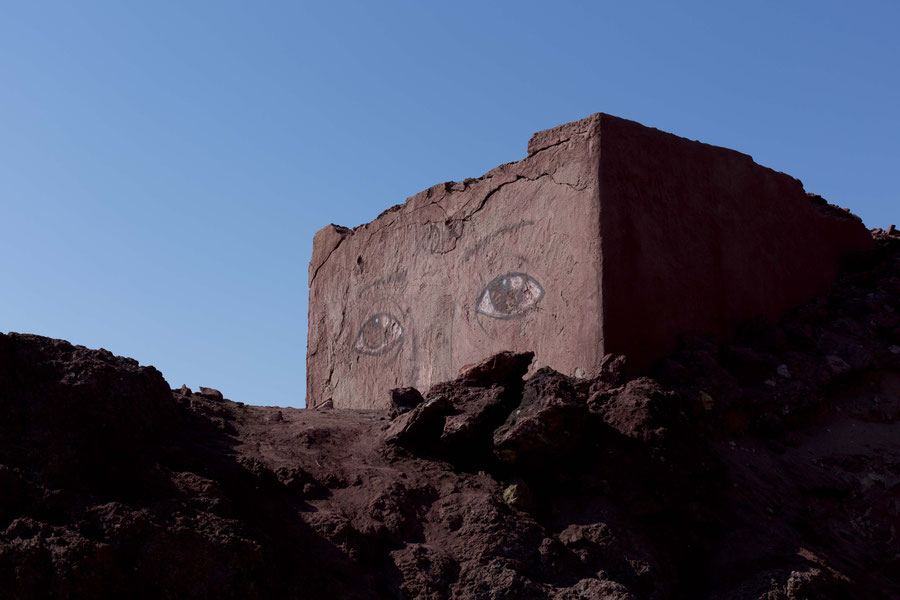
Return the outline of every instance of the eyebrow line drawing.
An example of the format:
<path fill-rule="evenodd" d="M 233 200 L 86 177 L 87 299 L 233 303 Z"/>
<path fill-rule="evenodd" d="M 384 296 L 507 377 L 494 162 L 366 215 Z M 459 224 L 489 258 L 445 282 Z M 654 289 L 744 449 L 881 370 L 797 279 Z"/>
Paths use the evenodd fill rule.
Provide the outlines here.
<path fill-rule="evenodd" d="M 398 283 L 407 283 L 407 270 L 403 268 L 403 270 L 395 272 L 387 276 L 375 280 L 367 284 L 358 290 L 357 294 L 361 294 L 365 291 L 371 288 Z"/>
<path fill-rule="evenodd" d="M 513 224 L 503 226 L 491 233 L 484 236 L 478 240 L 469 248 L 465 252 L 462 258 L 463 262 L 467 261 L 476 253 L 483 249 L 489 243 L 499 236 L 512 233 L 530 225 L 534 225 L 534 221 L 530 220 L 522 220 Z"/>

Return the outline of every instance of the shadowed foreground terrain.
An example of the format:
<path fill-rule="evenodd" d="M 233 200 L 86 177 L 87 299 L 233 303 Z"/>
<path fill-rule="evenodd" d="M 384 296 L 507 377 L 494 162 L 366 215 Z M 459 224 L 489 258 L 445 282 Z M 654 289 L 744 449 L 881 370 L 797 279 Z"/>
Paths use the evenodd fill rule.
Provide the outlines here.
<path fill-rule="evenodd" d="M 877 250 L 847 267 L 835 290 L 775 323 L 748 322 L 730 345 L 693 337 L 646 377 L 623 378 L 621 357 L 608 357 L 598 380 L 575 380 L 544 368 L 523 382 L 530 355 L 503 353 L 428 391 L 396 390 L 391 412 L 319 411 L 250 406 L 222 399 L 213 391 L 171 390 L 158 370 L 112 354 L 33 335 L 0 335 L 0 596 L 14 598 L 650 598 L 779 599 L 900 597 L 900 237 L 876 233 Z"/>

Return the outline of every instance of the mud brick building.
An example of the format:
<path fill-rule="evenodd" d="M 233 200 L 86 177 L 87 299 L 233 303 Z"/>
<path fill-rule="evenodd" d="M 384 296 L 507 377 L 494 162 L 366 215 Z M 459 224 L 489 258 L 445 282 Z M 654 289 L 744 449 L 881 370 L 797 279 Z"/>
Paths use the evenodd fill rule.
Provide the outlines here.
<path fill-rule="evenodd" d="M 315 235 L 309 274 L 310 289 L 307 370 L 307 407 L 331 400 L 336 408 L 386 408 L 391 388 L 413 386 L 422 389 L 456 375 L 460 367 L 502 350 L 535 351 L 534 369 L 546 365 L 577 377 L 592 377 L 606 353 L 626 354 L 633 369 L 645 368 L 674 349 L 681 334 L 714 334 L 725 340 L 740 322 L 761 314 L 773 318 L 832 286 L 841 258 L 871 246 L 871 238 L 860 220 L 807 194 L 797 179 L 761 166 L 740 152 L 685 139 L 602 113 L 533 135 L 524 160 L 499 167 L 479 178 L 433 186 L 353 230 L 329 224 Z"/>

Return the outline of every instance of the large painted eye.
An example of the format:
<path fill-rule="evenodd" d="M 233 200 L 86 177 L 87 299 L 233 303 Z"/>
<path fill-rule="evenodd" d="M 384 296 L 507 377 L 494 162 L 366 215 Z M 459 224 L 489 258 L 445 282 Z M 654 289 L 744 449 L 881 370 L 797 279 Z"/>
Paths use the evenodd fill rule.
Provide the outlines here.
<path fill-rule="evenodd" d="M 532 277 L 524 273 L 512 272 L 497 277 L 488 284 L 481 293 L 476 303 L 476 312 L 495 318 L 507 319 L 521 316 L 536 306 L 542 299 L 544 291 L 540 284 Z"/>
<path fill-rule="evenodd" d="M 399 321 L 391 315 L 386 313 L 379 313 L 370 317 L 361 327 L 353 347 L 362 354 L 373 355 L 383 354 L 395 346 L 401 341 L 403 334 L 403 329 Z"/>

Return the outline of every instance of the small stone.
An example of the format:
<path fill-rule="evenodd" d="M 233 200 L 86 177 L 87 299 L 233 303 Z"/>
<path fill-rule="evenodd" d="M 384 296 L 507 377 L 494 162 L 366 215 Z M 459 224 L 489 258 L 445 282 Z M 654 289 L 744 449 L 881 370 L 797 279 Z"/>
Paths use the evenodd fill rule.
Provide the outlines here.
<path fill-rule="evenodd" d="M 851 370 L 850 365 L 840 357 L 834 355 L 830 355 L 825 358 L 827 367 L 835 374 L 842 374 Z"/>
<path fill-rule="evenodd" d="M 191 389 L 185 385 L 183 384 L 179 390 L 178 390 L 180 394 L 187 396 L 189 396 L 193 393 Z"/>
<path fill-rule="evenodd" d="M 324 410 L 333 410 L 333 401 L 330 397 L 315 406 L 314 409 L 319 411 Z"/>
<path fill-rule="evenodd" d="M 392 417 L 405 413 L 413 409 L 424 401 L 422 394 L 415 388 L 411 387 L 391 389 L 390 394 L 391 399 L 390 410 Z"/>
<path fill-rule="evenodd" d="M 199 389 L 199 394 L 205 397 L 218 400 L 223 400 L 223 396 L 222 392 L 216 389 L 200 386 Z"/>
<path fill-rule="evenodd" d="M 708 411 L 713 410 L 715 404 L 714 400 L 711 395 L 706 392 L 701 390 L 699 393 L 700 402 L 703 408 Z"/>
<path fill-rule="evenodd" d="M 621 383 L 626 368 L 627 358 L 623 355 L 606 354 L 601 359 L 599 368 L 601 381 L 612 384 L 616 384 Z"/>
<path fill-rule="evenodd" d="M 778 375 L 786 379 L 791 379 L 792 376 L 788 368 L 785 364 L 782 364 L 777 367 L 776 371 Z"/>
<path fill-rule="evenodd" d="M 503 500 L 510 506 L 522 510 L 526 510 L 530 509 L 533 503 L 532 495 L 528 486 L 520 477 L 517 480 L 506 488 L 503 493 Z"/>
<path fill-rule="evenodd" d="M 764 384 L 771 387 L 774 387 L 778 384 L 772 379 L 766 379 L 764 382 Z"/>
<path fill-rule="evenodd" d="M 900 346 L 894 345 L 893 345 L 889 347 L 889 351 L 894 354 L 900 354 Z"/>

